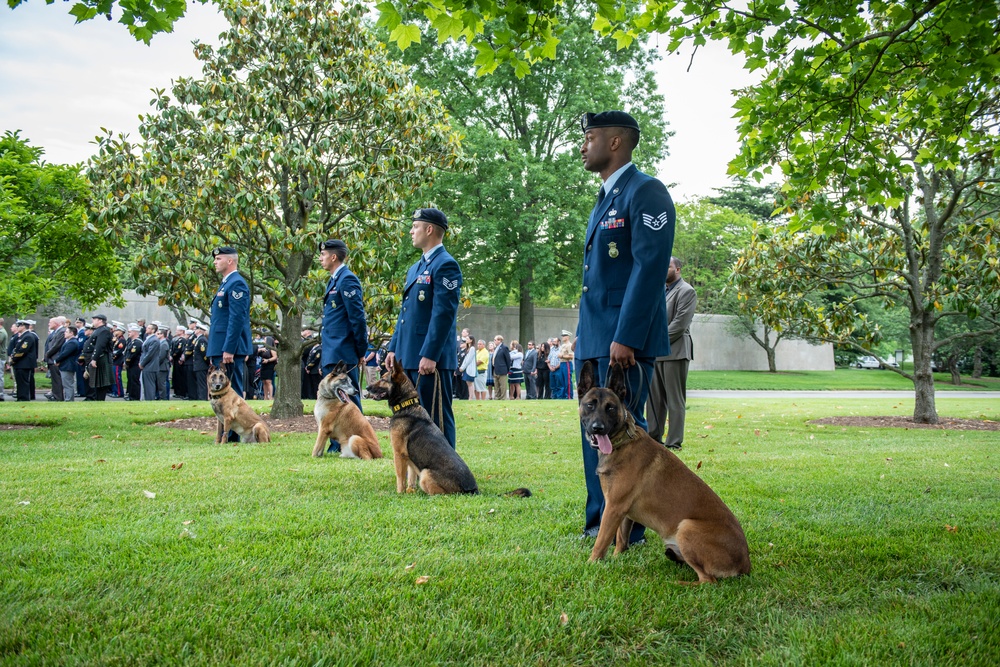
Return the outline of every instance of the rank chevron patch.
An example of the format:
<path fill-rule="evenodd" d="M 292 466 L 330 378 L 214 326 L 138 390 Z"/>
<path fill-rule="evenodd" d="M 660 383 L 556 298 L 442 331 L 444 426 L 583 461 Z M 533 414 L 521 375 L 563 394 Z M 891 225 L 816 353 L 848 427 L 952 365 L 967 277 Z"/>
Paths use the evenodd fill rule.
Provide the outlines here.
<path fill-rule="evenodd" d="M 664 212 L 654 218 L 654 217 L 645 213 L 642 214 L 642 223 L 654 231 L 657 232 L 664 228 L 670 220 L 667 216 L 666 210 Z"/>
<path fill-rule="evenodd" d="M 442 284 L 449 290 L 453 290 L 458 286 L 459 282 L 458 280 L 450 281 L 446 278 L 442 278 Z"/>
<path fill-rule="evenodd" d="M 658 231 L 668 224 L 669 220 L 667 213 L 663 212 L 659 216 L 655 217 L 647 214 L 642 214 L 643 223 L 654 231 Z"/>

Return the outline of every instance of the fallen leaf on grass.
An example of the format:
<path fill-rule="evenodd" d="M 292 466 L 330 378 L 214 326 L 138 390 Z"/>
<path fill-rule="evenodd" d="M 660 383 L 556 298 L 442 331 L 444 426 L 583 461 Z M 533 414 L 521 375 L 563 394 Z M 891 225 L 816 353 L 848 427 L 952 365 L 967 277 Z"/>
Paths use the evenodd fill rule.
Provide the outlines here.
<path fill-rule="evenodd" d="M 98 463 L 105 463 L 108 462 L 104 459 L 99 459 L 95 462 Z"/>
<path fill-rule="evenodd" d="M 703 438 L 707 438 L 709 434 L 702 434 L 697 437 Z"/>
<path fill-rule="evenodd" d="M 422 575 L 424 576 L 417 577 L 415 581 L 416 586 L 417 585 L 421 585 L 426 583 L 429 581 L 430 577 L 426 575 Z"/>
<path fill-rule="evenodd" d="M 955 526 L 951 526 L 945 523 L 945 527 L 946 531 L 953 533 L 957 533 L 959 527 Z"/>
<path fill-rule="evenodd" d="M 207 435 L 208 433 L 208 431 L 200 431 L 199 434 L 202 435 Z"/>
<path fill-rule="evenodd" d="M 182 525 L 186 526 L 192 524 L 193 522 L 193 520 L 187 520 L 182 522 Z"/>
<path fill-rule="evenodd" d="M 156 498 L 156 494 L 147 490 L 144 490 L 143 493 L 147 498 L 154 499 Z"/>
<path fill-rule="evenodd" d="M 30 501 L 26 500 L 25 501 L 21 501 L 16 504 L 20 505 L 29 505 L 30 503 Z"/>
<path fill-rule="evenodd" d="M 78 434 L 78 432 L 72 431 L 67 431 L 67 433 L 74 435 Z"/>
<path fill-rule="evenodd" d="M 416 567 L 416 562 L 414 562 L 410 564 L 405 566 L 404 569 L 405 571 L 409 571 Z"/>
<path fill-rule="evenodd" d="M 91 436 L 91 439 L 99 439 L 103 438 L 103 436 L 99 434 Z"/>
<path fill-rule="evenodd" d="M 754 435 L 756 436 L 760 436 L 761 435 L 761 431 L 759 429 L 755 429 L 754 431 Z"/>
<path fill-rule="evenodd" d="M 295 472 L 299 472 L 299 469 L 291 468 L 289 468 L 289 471 Z"/>
<path fill-rule="evenodd" d="M 171 469 L 174 470 L 180 470 L 183 466 L 184 464 L 185 463 L 181 462 L 176 464 L 172 464 Z"/>
<path fill-rule="evenodd" d="M 708 430 L 709 429 L 714 429 L 714 425 L 706 425 L 705 424 L 704 429 Z"/>
<path fill-rule="evenodd" d="M 560 623 L 562 626 L 566 626 L 568 624 L 569 620 L 568 615 L 564 612 L 560 614 Z"/>
<path fill-rule="evenodd" d="M 889 462 L 893 461 L 893 458 L 891 457 L 886 457 L 886 461 Z"/>
<path fill-rule="evenodd" d="M 702 461 L 699 461 L 697 464 L 696 469 L 700 469 L 702 466 Z"/>
<path fill-rule="evenodd" d="M 944 467 L 950 467 L 949 464 L 945 463 L 944 462 Z"/>
<path fill-rule="evenodd" d="M 488 514 L 496 513 L 495 512 L 495 508 L 491 508 L 488 512 Z"/>

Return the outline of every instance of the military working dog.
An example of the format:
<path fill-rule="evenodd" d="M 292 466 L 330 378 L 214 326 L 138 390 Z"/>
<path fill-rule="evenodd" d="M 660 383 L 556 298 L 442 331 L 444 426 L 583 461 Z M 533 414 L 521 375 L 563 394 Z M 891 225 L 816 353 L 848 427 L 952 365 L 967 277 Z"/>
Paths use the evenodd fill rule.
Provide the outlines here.
<path fill-rule="evenodd" d="M 270 442 L 269 428 L 242 397 L 234 391 L 224 369 L 214 366 L 209 369 L 207 377 L 207 385 L 210 402 L 218 420 L 216 443 L 224 442 L 230 429 L 240 435 L 244 442 Z"/>
<path fill-rule="evenodd" d="M 377 437 L 372 426 L 350 398 L 356 390 L 347 373 L 348 367 L 342 364 L 337 364 L 330 373 L 325 376 L 318 387 L 317 398 L 313 411 L 317 423 L 318 431 L 317 440 L 312 452 L 313 457 L 321 457 L 326 452 L 328 439 L 332 438 L 341 444 L 341 457 L 369 460 L 384 458 Z"/>
<path fill-rule="evenodd" d="M 451 446 L 425 409 L 419 405 L 417 391 L 398 363 L 377 382 L 368 386 L 368 395 L 375 400 L 387 400 L 392 410 L 390 422 L 390 441 L 393 451 L 397 493 L 413 490 L 417 480 L 421 489 L 430 495 L 459 493 L 478 494 L 479 490 L 474 476 L 464 461 Z"/>
<path fill-rule="evenodd" d="M 675 455 L 637 426 L 623 403 L 627 390 L 623 368 L 616 364 L 609 369 L 607 388 L 598 386 L 594 369 L 588 361 L 581 371 L 578 386 L 580 420 L 591 446 L 599 450 L 597 471 L 605 500 L 605 507 L 590 560 L 595 561 L 604 557 L 612 539 L 616 539 L 615 555 L 625 551 L 634 520 L 655 530 L 665 542 L 667 556 L 676 562 L 688 564 L 698 575 L 698 583 L 714 582 L 718 579 L 746 574 L 751 570 L 747 541 L 739 521 L 716 493 Z"/>

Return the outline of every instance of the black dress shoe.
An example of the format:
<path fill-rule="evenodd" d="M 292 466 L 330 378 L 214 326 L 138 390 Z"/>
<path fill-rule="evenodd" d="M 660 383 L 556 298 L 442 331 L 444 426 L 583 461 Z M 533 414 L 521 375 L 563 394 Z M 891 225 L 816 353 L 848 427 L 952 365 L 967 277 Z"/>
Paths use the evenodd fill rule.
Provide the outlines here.
<path fill-rule="evenodd" d="M 670 449 L 678 451 L 682 449 L 682 444 L 680 443 L 677 443 L 673 444 L 667 444 L 664 446 Z"/>
<path fill-rule="evenodd" d="M 584 530 L 580 537 L 581 540 L 590 538 L 593 539 L 597 537 L 599 530 L 599 525 L 591 528 Z"/>

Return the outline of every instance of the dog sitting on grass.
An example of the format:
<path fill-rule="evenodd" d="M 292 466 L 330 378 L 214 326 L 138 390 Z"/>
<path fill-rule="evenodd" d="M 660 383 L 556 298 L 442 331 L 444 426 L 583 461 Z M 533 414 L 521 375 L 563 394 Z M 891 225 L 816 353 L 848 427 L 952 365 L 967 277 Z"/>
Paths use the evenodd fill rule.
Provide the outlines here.
<path fill-rule="evenodd" d="M 634 520 L 655 530 L 665 542 L 667 558 L 689 566 L 698 574 L 698 584 L 750 573 L 750 561 L 747 541 L 739 521 L 716 493 L 675 455 L 637 426 L 623 403 L 628 391 L 622 366 L 615 364 L 609 370 L 607 388 L 598 387 L 594 369 L 588 361 L 581 370 L 578 386 L 580 420 L 591 446 L 599 450 L 597 471 L 605 500 L 605 507 L 590 560 L 595 561 L 604 557 L 612 539 L 616 540 L 615 555 L 626 551 Z"/>
<path fill-rule="evenodd" d="M 243 398 L 234 391 L 224 369 L 219 367 L 210 367 L 207 377 L 207 384 L 210 402 L 218 420 L 216 443 L 219 444 L 225 441 L 229 430 L 236 432 L 244 442 L 270 442 L 269 428 Z"/>
<path fill-rule="evenodd" d="M 322 457 L 331 438 L 341 443 L 341 457 L 369 460 L 383 458 L 378 439 L 372 426 L 350 398 L 356 390 L 347 373 L 348 368 L 342 364 L 338 364 L 319 384 L 314 410 L 318 431 L 317 440 L 311 455 L 315 457 Z"/>

